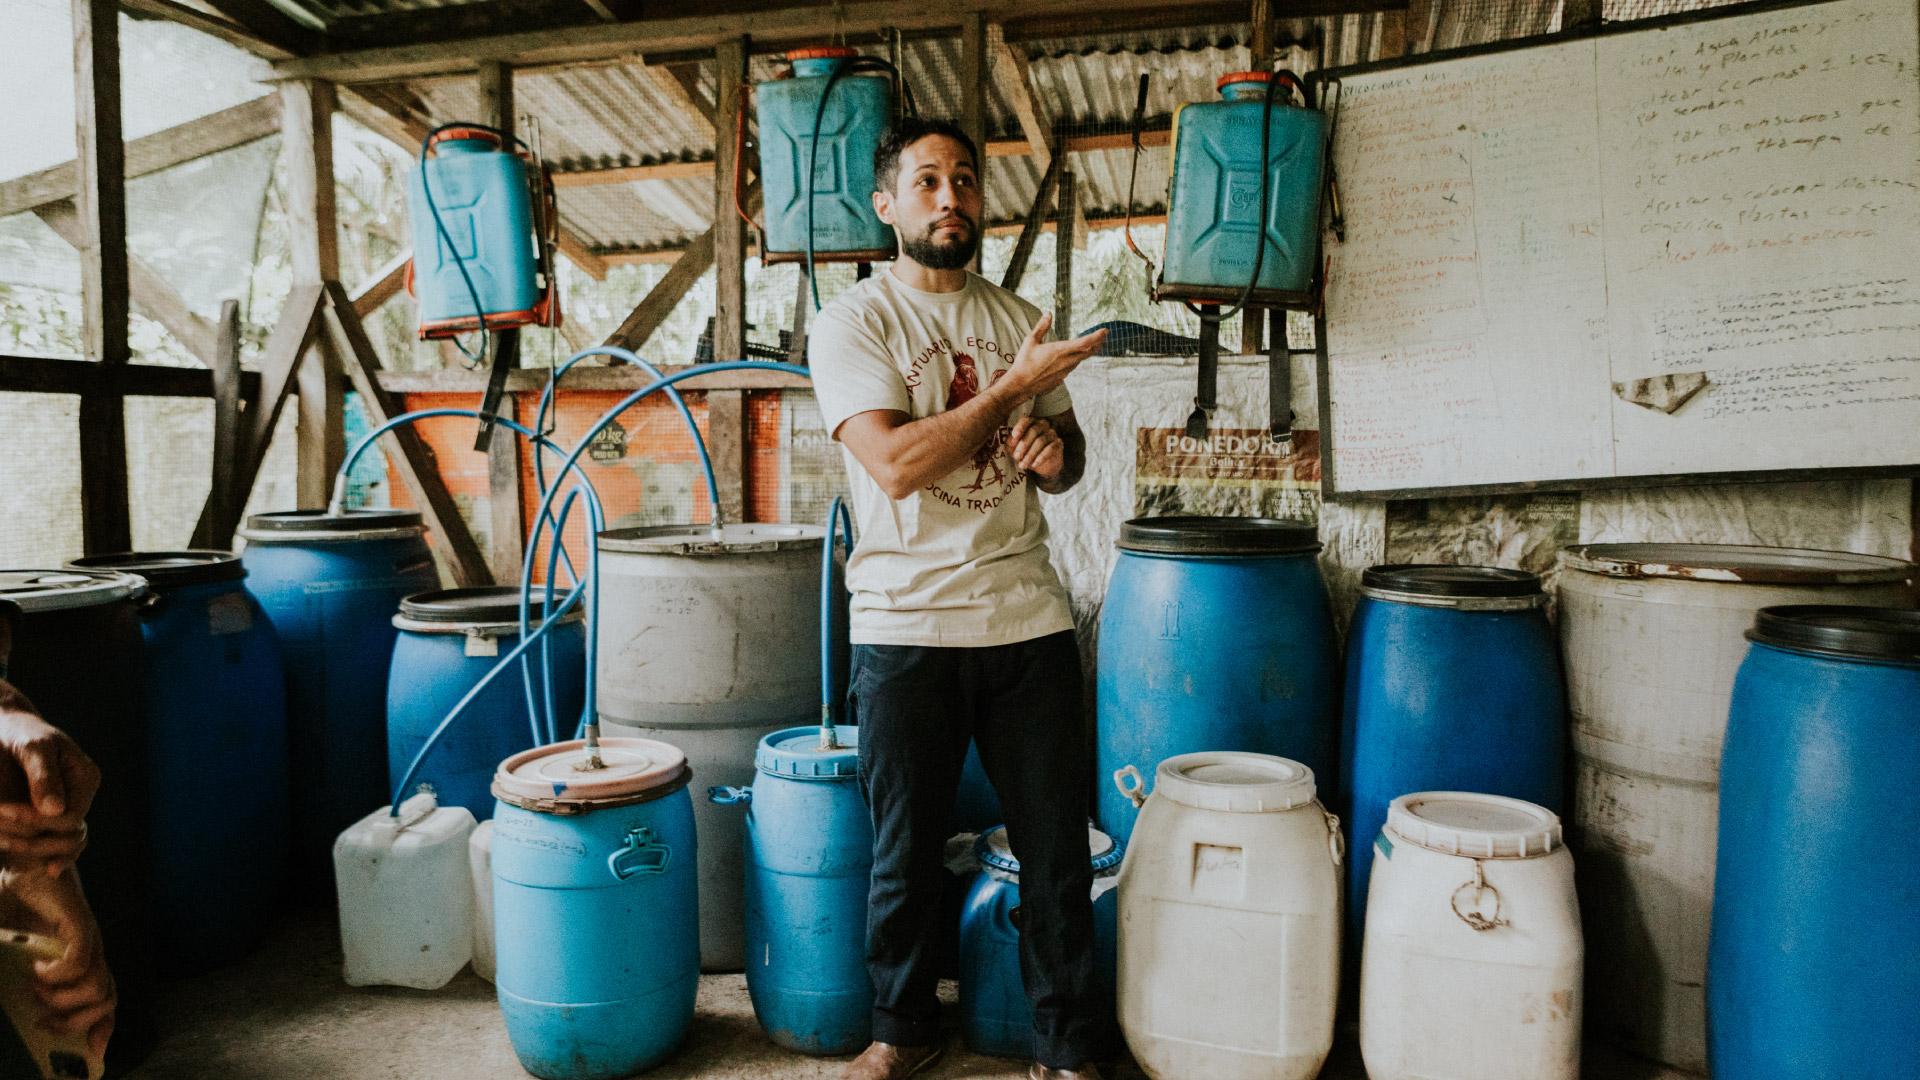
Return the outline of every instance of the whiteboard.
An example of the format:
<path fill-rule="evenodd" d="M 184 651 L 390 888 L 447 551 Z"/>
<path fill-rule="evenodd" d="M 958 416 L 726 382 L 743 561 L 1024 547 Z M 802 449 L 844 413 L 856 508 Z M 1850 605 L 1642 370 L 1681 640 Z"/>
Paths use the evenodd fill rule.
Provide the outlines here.
<path fill-rule="evenodd" d="M 1915 466 L 1920 460 L 1920 20 L 1914 0 L 1830 0 L 1470 55 L 1329 73 L 1324 101 L 1338 100 L 1333 153 L 1348 239 L 1328 245 L 1323 398 L 1327 493 L 1398 493 L 1706 473 Z M 1629 401 L 1636 380 L 1694 381 L 1704 372 L 1707 386 L 1670 412 Z"/>

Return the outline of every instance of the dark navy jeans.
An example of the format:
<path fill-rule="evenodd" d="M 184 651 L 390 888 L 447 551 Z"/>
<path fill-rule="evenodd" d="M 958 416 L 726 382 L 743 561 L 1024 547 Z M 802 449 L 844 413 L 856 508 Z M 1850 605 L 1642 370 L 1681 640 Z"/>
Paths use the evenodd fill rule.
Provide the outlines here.
<path fill-rule="evenodd" d="M 1091 794 L 1079 653 L 1071 630 L 1023 642 L 980 648 L 855 645 L 848 706 L 860 729 L 860 768 L 876 836 L 868 916 L 868 969 L 875 989 L 874 1038 L 902 1046 L 927 1046 L 939 1041 L 936 942 L 939 933 L 944 851 L 969 740 L 975 743 L 1003 810 L 1009 843 L 1021 867 L 1020 963 L 1035 1022 L 1035 1057 L 1050 1068 L 1076 1068 L 1117 1052 L 1117 1029 L 1110 1009 L 1094 992 L 1094 947 L 1087 814 Z"/>

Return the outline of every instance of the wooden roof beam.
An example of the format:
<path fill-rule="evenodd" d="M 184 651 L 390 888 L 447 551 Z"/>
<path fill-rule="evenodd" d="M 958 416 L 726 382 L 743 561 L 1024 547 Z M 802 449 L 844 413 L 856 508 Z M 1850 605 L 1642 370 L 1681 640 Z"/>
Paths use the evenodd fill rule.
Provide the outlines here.
<path fill-rule="evenodd" d="M 1051 164 L 1054 148 L 1053 128 L 1047 112 L 1033 89 L 1026 50 L 1005 40 L 1003 24 L 989 24 L 989 41 L 992 75 L 1002 95 L 1011 106 L 1025 135 L 1030 154 L 1043 171 Z"/>
<path fill-rule="evenodd" d="M 266 0 L 205 0 L 205 2 L 251 35 L 296 55 L 304 55 L 318 51 L 323 45 L 322 33 L 319 28 L 298 21 Z"/>

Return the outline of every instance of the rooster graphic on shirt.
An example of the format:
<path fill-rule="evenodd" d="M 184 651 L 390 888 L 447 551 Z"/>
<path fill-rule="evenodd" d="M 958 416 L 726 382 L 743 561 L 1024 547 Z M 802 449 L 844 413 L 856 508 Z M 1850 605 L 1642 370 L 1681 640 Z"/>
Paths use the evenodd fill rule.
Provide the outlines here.
<path fill-rule="evenodd" d="M 975 471 L 973 482 L 962 487 L 963 491 L 978 492 L 990 485 L 1002 485 L 1009 475 L 1001 460 L 1007 447 L 1009 429 L 1003 426 L 995 429 L 984 445 L 976 451 L 970 463 Z M 982 390 L 978 367 L 972 355 L 955 350 L 953 354 L 954 374 L 947 388 L 946 411 L 952 411 L 973 399 Z M 988 380 L 990 384 L 1006 373 L 1003 369 L 994 372 Z"/>

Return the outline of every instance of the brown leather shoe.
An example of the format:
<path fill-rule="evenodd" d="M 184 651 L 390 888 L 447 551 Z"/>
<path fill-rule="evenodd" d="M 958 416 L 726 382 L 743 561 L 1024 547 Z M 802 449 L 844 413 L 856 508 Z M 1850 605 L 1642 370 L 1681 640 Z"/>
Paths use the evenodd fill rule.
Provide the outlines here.
<path fill-rule="evenodd" d="M 916 1047 L 906 1047 L 875 1041 L 843 1069 L 840 1080 L 904 1080 L 934 1065 L 943 1054 L 944 1044 Z"/>
<path fill-rule="evenodd" d="M 1047 1067 L 1036 1062 L 1031 1067 L 1028 1075 L 1030 1080 L 1103 1080 L 1100 1071 L 1095 1063 L 1086 1063 L 1075 1069 L 1058 1069 Z"/>

